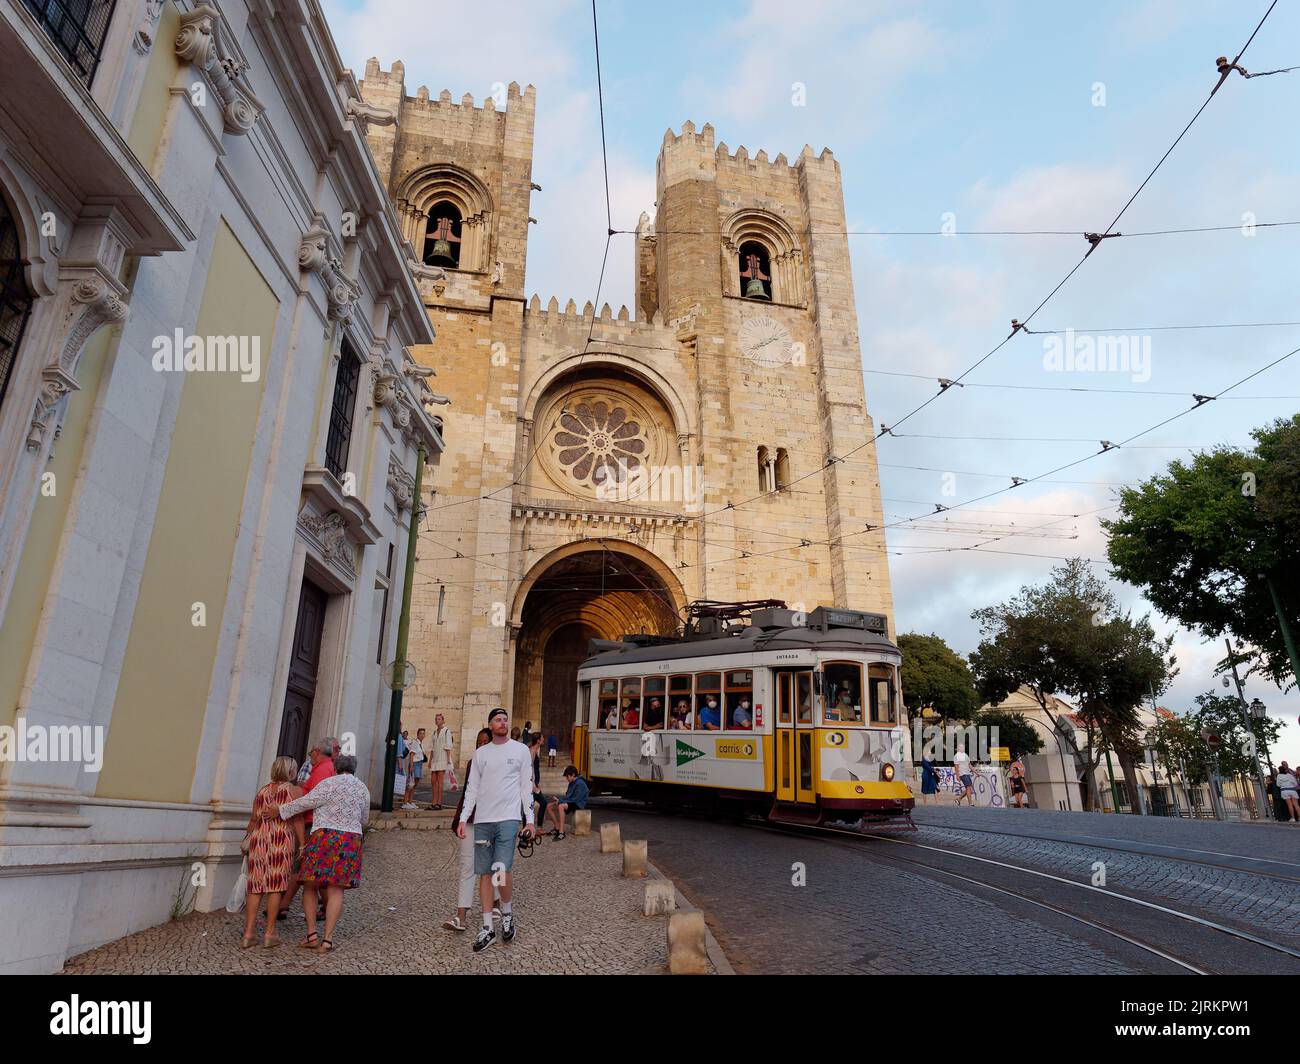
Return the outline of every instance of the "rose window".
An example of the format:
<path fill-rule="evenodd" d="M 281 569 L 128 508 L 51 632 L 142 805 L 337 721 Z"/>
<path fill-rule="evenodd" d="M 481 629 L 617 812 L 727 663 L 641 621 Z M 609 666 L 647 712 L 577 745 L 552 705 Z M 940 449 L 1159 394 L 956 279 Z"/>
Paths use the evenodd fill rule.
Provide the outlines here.
<path fill-rule="evenodd" d="M 557 461 L 579 483 L 598 486 L 611 480 L 620 482 L 633 470 L 640 466 L 648 448 L 646 434 L 639 421 L 632 418 L 624 408 L 597 401 L 579 403 L 573 410 L 562 414 L 553 440 L 557 448 Z"/>

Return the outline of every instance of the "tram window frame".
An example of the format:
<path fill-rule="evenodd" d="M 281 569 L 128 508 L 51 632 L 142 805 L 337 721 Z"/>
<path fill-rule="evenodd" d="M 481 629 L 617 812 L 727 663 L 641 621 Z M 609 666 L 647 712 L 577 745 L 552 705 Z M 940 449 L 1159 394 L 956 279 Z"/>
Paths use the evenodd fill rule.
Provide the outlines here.
<path fill-rule="evenodd" d="M 880 662 L 873 662 L 868 665 L 867 673 L 870 695 L 870 723 L 874 725 L 887 726 L 896 726 L 898 718 L 897 707 L 896 667 L 890 663 Z M 881 682 L 885 684 L 888 698 L 888 715 L 882 718 L 878 713 L 878 686 Z"/>
<path fill-rule="evenodd" d="M 824 662 L 821 669 L 824 675 L 823 686 L 823 723 L 840 727 L 863 726 L 867 721 L 867 708 L 864 704 L 862 696 L 864 692 L 862 663 L 858 661 L 838 660 Z M 855 670 L 857 680 L 850 680 L 850 685 L 859 693 L 856 705 L 858 717 L 847 720 L 842 719 L 839 713 L 839 689 L 844 682 L 843 677 L 832 681 L 832 669 L 837 670 Z"/>
<path fill-rule="evenodd" d="M 619 682 L 617 678 L 604 678 L 599 681 L 597 693 L 597 729 L 606 731 L 617 730 L 621 719 L 618 712 L 619 698 L 618 694 Z M 607 724 L 608 712 L 611 707 L 614 711 L 616 717 L 615 724 L 612 728 Z"/>
<path fill-rule="evenodd" d="M 584 725 L 588 722 L 591 711 L 592 682 L 588 680 L 579 682 L 577 719 L 580 725 Z"/>
<path fill-rule="evenodd" d="M 641 731 L 666 729 L 667 707 L 666 677 L 661 674 L 642 677 L 642 709 L 640 719 Z M 651 723 L 649 703 L 656 699 L 661 703 L 657 723 Z"/>
<path fill-rule="evenodd" d="M 668 679 L 668 689 L 666 703 L 670 717 L 673 712 L 677 703 L 684 699 L 687 705 L 687 722 L 684 727 L 679 727 L 674 724 L 669 726 L 670 730 L 681 730 L 690 731 L 694 730 L 695 711 L 694 694 L 694 674 L 672 674 Z M 685 679 L 685 690 L 681 690 L 681 684 L 677 682 Z"/>
<path fill-rule="evenodd" d="M 726 711 L 722 688 L 722 672 L 695 673 L 695 689 L 696 693 L 695 714 L 696 730 L 707 731 L 722 731 L 724 722 L 723 715 Z M 719 722 L 712 730 L 702 723 L 700 714 L 709 695 L 717 701 Z"/>
<path fill-rule="evenodd" d="M 722 731 L 752 731 L 754 726 L 753 675 L 752 669 L 726 671 L 723 675 L 724 689 L 723 705 L 726 714 Z M 748 713 L 750 720 L 748 727 L 737 725 L 734 721 L 734 714 L 742 698 L 747 698 L 749 705 Z M 744 677 L 748 679 L 733 680 L 733 677 Z"/>
<path fill-rule="evenodd" d="M 776 674 L 777 680 L 776 703 L 777 707 L 777 724 L 789 726 L 793 721 L 794 715 L 794 674 L 787 672 L 780 672 Z"/>
<path fill-rule="evenodd" d="M 621 678 L 619 689 L 619 730 L 640 731 L 642 716 L 642 676 Z M 628 709 L 624 708 L 624 703 L 635 697 L 635 706 L 630 708 L 634 708 L 636 713 L 636 724 L 629 724 L 627 720 Z M 629 688 L 634 686 L 636 691 L 635 696 L 629 696 L 627 692 Z"/>
<path fill-rule="evenodd" d="M 813 678 L 814 673 L 810 671 L 800 671 L 795 673 L 794 701 L 797 724 L 806 725 L 813 725 L 816 713 L 817 693 Z M 805 686 L 808 699 L 808 707 L 806 714 L 800 703 L 800 697 Z"/>

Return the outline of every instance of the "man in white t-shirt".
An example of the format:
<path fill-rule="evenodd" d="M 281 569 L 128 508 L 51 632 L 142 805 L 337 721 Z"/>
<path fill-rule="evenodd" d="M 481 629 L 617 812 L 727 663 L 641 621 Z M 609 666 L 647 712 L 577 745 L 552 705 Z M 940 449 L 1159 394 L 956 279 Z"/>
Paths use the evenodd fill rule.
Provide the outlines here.
<path fill-rule="evenodd" d="M 453 742 L 450 728 L 446 727 L 444 717 L 441 713 L 436 715 L 434 733 L 432 739 L 429 758 L 432 790 L 432 810 L 442 810 L 443 789 L 445 774 L 451 765 Z"/>
<path fill-rule="evenodd" d="M 963 788 L 962 794 L 958 796 L 956 804 L 960 805 L 963 799 L 967 799 L 969 805 L 973 807 L 973 799 L 974 793 L 972 767 L 970 759 L 963 747 L 959 747 L 954 758 L 954 770 Z"/>
<path fill-rule="evenodd" d="M 492 920 L 492 900 L 494 877 L 500 893 L 502 918 L 501 939 L 506 945 L 514 940 L 516 929 L 512 907 L 512 868 L 522 815 L 526 834 L 530 837 L 535 833 L 532 788 L 531 758 L 527 747 L 509 737 L 509 715 L 499 706 L 490 712 L 488 721 L 493 741 L 477 748 L 468 775 L 460 822 L 454 826 L 459 839 L 466 836 L 465 819 L 474 816 L 474 871 L 479 876 L 483 925 L 473 945 L 474 953 L 480 952 L 497 939 Z"/>

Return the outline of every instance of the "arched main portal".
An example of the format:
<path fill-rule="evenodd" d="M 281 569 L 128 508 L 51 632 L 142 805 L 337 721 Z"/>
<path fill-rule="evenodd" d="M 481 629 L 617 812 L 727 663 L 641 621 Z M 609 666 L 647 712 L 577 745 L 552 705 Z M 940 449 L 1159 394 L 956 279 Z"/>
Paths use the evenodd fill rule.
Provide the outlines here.
<path fill-rule="evenodd" d="M 664 564 L 644 550 L 621 544 L 588 547 L 574 543 L 543 560 L 520 589 L 522 600 L 518 615 L 520 625 L 515 654 L 513 723 L 520 726 L 530 720 L 546 734 L 555 734 L 562 752 L 569 749 L 575 704 L 577 668 L 587 655 L 587 643 L 592 638 L 615 639 L 634 634 L 670 635 L 676 630 L 684 600 L 681 587 Z"/>

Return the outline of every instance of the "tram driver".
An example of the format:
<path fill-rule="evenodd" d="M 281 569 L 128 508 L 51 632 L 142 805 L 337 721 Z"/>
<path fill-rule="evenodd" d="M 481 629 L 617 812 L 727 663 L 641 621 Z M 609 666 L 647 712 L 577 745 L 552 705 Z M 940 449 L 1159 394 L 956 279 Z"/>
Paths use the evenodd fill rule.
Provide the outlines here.
<path fill-rule="evenodd" d="M 851 691 L 847 687 L 840 691 L 838 709 L 839 720 L 862 722 L 862 707 L 854 703 Z"/>

